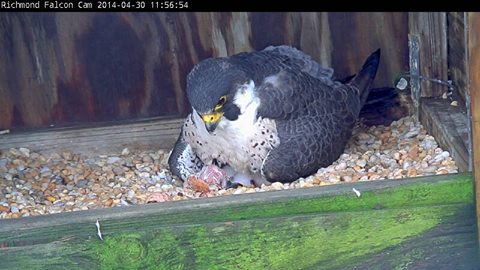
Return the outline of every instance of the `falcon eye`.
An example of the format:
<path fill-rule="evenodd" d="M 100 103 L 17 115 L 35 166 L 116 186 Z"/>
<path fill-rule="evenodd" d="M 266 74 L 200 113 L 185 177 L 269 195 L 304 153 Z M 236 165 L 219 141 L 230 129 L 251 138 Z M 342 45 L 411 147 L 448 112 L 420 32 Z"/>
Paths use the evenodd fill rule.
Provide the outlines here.
<path fill-rule="evenodd" d="M 216 107 L 215 105 L 215 110 L 219 110 L 226 102 L 227 100 L 227 96 L 222 96 L 217 103 Z"/>
<path fill-rule="evenodd" d="M 222 96 L 219 100 L 217 104 L 217 105 L 221 105 L 220 106 L 225 104 L 225 103 L 227 99 L 227 97 L 226 96 Z"/>

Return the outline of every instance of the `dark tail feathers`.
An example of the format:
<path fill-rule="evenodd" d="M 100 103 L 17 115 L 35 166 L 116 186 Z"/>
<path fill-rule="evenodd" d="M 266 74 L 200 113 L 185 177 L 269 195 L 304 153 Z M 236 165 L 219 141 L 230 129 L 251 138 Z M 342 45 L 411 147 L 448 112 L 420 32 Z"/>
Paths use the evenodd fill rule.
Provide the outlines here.
<path fill-rule="evenodd" d="M 371 85 L 376 75 L 380 59 L 381 54 L 380 49 L 378 49 L 370 55 L 365 62 L 357 76 L 354 78 L 350 84 L 356 87 L 359 89 L 362 106 L 365 102 L 369 94 Z"/>
<path fill-rule="evenodd" d="M 357 74 L 355 74 L 348 76 L 344 78 L 338 79 L 335 80 L 339 82 L 341 83 L 344 84 L 350 83 L 352 80 L 356 75 Z"/>
<path fill-rule="evenodd" d="M 368 97 L 361 111 L 359 116 L 362 120 L 363 123 L 369 126 L 376 125 L 383 125 L 388 126 L 394 121 L 395 121 L 410 114 L 411 101 L 409 99 L 409 95 L 405 95 L 401 92 L 398 92 L 396 88 L 390 87 L 384 87 L 371 89 L 370 90 Z"/>

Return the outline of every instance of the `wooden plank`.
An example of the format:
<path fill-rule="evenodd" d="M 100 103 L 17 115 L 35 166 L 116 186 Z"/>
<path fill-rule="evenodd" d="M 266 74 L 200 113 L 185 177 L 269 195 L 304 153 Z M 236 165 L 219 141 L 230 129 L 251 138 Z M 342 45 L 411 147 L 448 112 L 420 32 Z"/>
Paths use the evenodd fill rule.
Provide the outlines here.
<path fill-rule="evenodd" d="M 50 125 L 69 125 L 102 121 L 122 120 L 158 116 L 185 116 L 190 109 L 185 92 L 185 79 L 194 64 L 208 57 L 231 55 L 242 51 L 261 50 L 268 46 L 284 44 L 295 46 L 310 54 L 323 64 L 330 64 L 340 72 L 338 76 L 343 77 L 356 73 L 367 56 L 377 48 L 382 48 L 382 61 L 375 84 L 381 86 L 390 85 L 405 66 L 407 49 L 404 45 L 407 32 L 407 14 L 403 12 L 390 13 L 384 12 L 367 13 L 361 12 L 329 13 L 271 12 L 199 12 L 147 13 L 59 12 L 29 13 L 13 12 L 0 15 L 0 50 L 3 54 L 0 63 L 0 129 L 35 128 L 44 128 Z"/>
<path fill-rule="evenodd" d="M 408 22 L 408 13 L 402 12 L 329 12 L 327 21 L 322 21 L 322 26 L 327 28 L 321 32 L 323 34 L 319 40 L 320 46 L 311 42 L 307 48 L 311 48 L 313 52 L 321 52 L 325 47 L 330 48 L 332 53 L 329 56 L 331 60 L 331 65 L 335 70 L 335 75 L 341 78 L 357 73 L 368 55 L 380 47 L 381 51 L 381 59 L 377 75 L 373 83 L 374 88 L 392 86 L 396 78 L 408 68 L 408 49 L 407 44 Z M 296 31 L 293 35 L 307 34 L 304 28 L 303 31 Z M 328 34 L 324 32 L 328 30 Z"/>
<path fill-rule="evenodd" d="M 170 149 L 173 145 L 177 138 L 184 119 L 151 118 L 123 124 L 107 124 L 93 127 L 55 128 L 47 130 L 5 134 L 0 136 L 0 150 L 4 149 L 25 147 L 35 151 L 47 153 L 67 151 L 72 151 L 86 155 L 117 153 L 126 147 L 137 150 L 158 149 Z"/>
<path fill-rule="evenodd" d="M 448 30 L 448 66 L 451 79 L 454 85 L 454 90 L 452 94 L 452 98 L 459 101 L 459 106 L 465 106 L 465 99 L 466 91 L 468 91 L 468 84 L 469 78 L 467 60 L 468 54 L 467 45 L 467 36 L 466 21 L 467 17 L 466 12 L 447 12 Z"/>
<path fill-rule="evenodd" d="M 418 35 L 420 42 L 420 76 L 431 78 L 447 81 L 448 79 L 447 52 L 447 39 L 446 35 L 447 29 L 445 12 L 409 12 L 408 15 L 409 34 Z M 447 89 L 445 86 L 426 80 L 421 80 L 421 97 L 437 97 L 442 95 Z"/>
<path fill-rule="evenodd" d="M 474 210 L 472 179 L 470 173 L 410 179 L 368 182 L 272 192 L 238 195 L 158 204 L 94 210 L 6 220 L 0 220 L 0 269 L 82 268 L 111 269 L 291 269 L 294 260 L 296 269 L 407 269 L 411 266 L 427 266 L 421 269 L 453 269 L 460 266 L 464 269 L 473 269 L 477 266 Z M 98 238 L 94 222 L 100 220 L 103 241 Z M 351 189 L 361 190 L 362 195 L 358 198 Z"/>
<path fill-rule="evenodd" d="M 480 78 L 478 75 L 480 72 L 480 56 L 478 53 L 480 50 L 480 14 L 478 13 L 468 12 L 468 44 L 469 74 L 470 84 L 469 86 L 472 130 L 472 137 L 473 167 L 475 180 L 476 198 L 477 220 L 478 228 L 480 228 L 480 142 L 479 144 L 480 136 Z M 479 242 L 480 240 L 480 233 L 479 235 Z"/>
<path fill-rule="evenodd" d="M 468 149 L 469 141 L 468 118 L 464 108 L 459 106 L 451 106 L 448 100 L 433 98 L 421 98 L 421 108 L 420 120 L 432 136 L 434 136 L 436 140 L 442 148 L 450 152 L 458 167 L 460 172 L 468 171 L 470 158 Z"/>
<path fill-rule="evenodd" d="M 475 235 L 475 229 L 472 225 L 472 220 L 474 224 L 473 206 L 462 208 L 450 222 L 446 222 L 430 230 L 419 237 L 413 237 L 394 248 L 389 249 L 373 254 L 366 263 L 343 267 L 342 269 L 363 269 L 367 270 L 376 269 L 409 269 L 436 270 L 467 269 L 471 270 L 478 269 L 478 248 L 474 239 L 467 239 Z M 451 252 L 459 252 L 458 254 L 451 256 Z M 427 260 L 419 259 L 420 258 L 428 258 Z M 436 211 L 435 207 L 431 207 Z"/>

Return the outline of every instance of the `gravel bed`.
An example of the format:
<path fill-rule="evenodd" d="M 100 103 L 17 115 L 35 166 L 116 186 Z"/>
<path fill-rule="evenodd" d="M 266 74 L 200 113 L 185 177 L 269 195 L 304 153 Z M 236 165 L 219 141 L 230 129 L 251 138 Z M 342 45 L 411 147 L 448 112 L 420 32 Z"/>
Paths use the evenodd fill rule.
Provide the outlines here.
<path fill-rule="evenodd" d="M 405 117 L 387 126 L 366 127 L 360 124 L 355 128 L 354 133 L 343 155 L 329 167 L 321 168 L 315 175 L 287 184 L 276 182 L 271 185 L 253 188 L 241 187 L 226 190 L 214 185 L 200 187 L 190 184 L 185 184 L 170 175 L 167 164 L 168 150 L 161 150 L 138 152 L 126 148 L 117 155 L 101 155 L 94 157 L 86 157 L 70 152 L 47 154 L 37 153 L 24 148 L 4 150 L 0 154 L 0 218 L 10 218 L 100 208 L 105 208 L 166 201 L 170 201 L 235 194 L 308 187 L 349 182 L 391 179 L 458 172 L 458 168 L 448 152 L 439 148 L 434 138 L 426 133 L 425 129 L 410 117 Z"/>

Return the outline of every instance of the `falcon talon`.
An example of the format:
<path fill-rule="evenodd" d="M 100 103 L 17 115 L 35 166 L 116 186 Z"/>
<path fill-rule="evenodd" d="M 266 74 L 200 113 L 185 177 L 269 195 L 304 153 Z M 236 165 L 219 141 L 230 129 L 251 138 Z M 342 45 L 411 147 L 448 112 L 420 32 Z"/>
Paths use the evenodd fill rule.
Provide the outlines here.
<path fill-rule="evenodd" d="M 380 57 L 380 48 L 370 55 L 356 74 L 344 80 L 335 80 L 333 69 L 322 66 L 310 56 L 291 46 L 269 46 L 261 51 L 240 53 L 229 57 L 209 58 L 197 63 L 187 76 L 186 90 L 187 98 L 192 107 L 169 158 L 168 163 L 173 174 L 186 181 L 190 175 L 196 175 L 205 167 L 216 161 L 220 164 L 227 164 L 233 170 L 227 175 L 234 176 L 234 181 L 248 187 L 253 179 L 256 186 L 266 183 L 278 181 L 284 183 L 292 182 L 301 177 L 306 177 L 331 164 L 342 154 L 349 139 L 362 107 L 365 103 L 378 68 Z"/>

